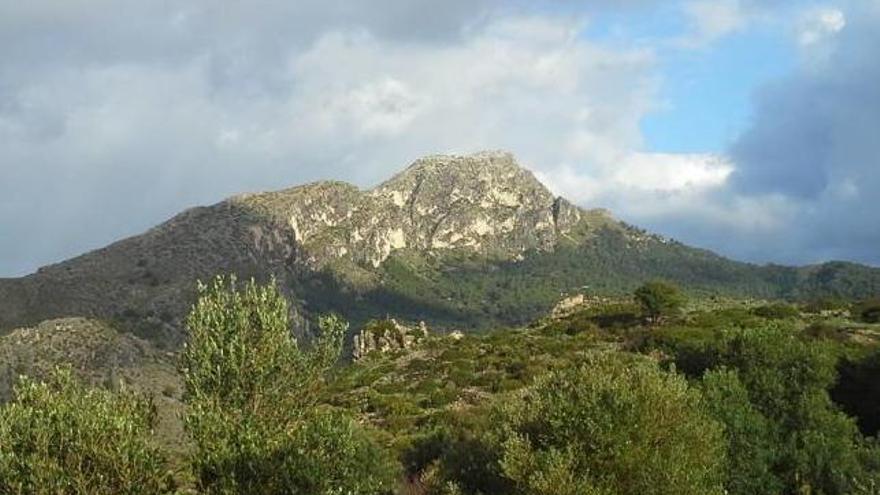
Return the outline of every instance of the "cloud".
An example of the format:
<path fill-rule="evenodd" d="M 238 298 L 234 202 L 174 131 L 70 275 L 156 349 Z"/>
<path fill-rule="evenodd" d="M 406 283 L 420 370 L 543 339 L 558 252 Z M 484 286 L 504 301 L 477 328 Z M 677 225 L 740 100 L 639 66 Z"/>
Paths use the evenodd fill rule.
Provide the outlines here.
<path fill-rule="evenodd" d="M 744 29 L 749 23 L 753 14 L 740 0 L 695 0 L 684 3 L 683 11 L 690 23 L 690 32 L 678 41 L 679 46 L 689 48 L 697 48 L 704 47 L 719 39 Z"/>
<path fill-rule="evenodd" d="M 762 89 L 758 95 L 752 124 L 733 145 L 730 153 L 737 169 L 731 177 L 732 190 L 738 195 L 750 197 L 769 194 L 777 195 L 796 205 L 798 213 L 777 235 L 790 237 L 799 248 L 798 259 L 809 261 L 830 257 L 880 263 L 876 247 L 880 241 L 880 218 L 875 213 L 876 191 L 880 189 L 880 140 L 880 87 L 876 83 L 880 78 L 880 10 L 863 5 L 854 7 L 844 30 L 836 16 L 827 16 L 832 25 L 839 26 L 834 47 L 820 66 L 807 62 L 799 71 Z"/>
<path fill-rule="evenodd" d="M 841 10 L 831 7 L 823 7 L 819 8 L 812 8 L 802 13 L 799 20 L 797 28 L 797 40 L 803 46 L 809 46 L 820 42 L 827 38 L 836 34 L 842 30 L 846 25 L 846 16 Z"/>

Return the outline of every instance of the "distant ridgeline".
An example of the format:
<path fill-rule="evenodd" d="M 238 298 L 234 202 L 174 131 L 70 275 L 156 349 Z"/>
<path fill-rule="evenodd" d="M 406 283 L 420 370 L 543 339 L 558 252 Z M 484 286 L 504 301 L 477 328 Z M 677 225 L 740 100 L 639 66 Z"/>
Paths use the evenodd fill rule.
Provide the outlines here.
<path fill-rule="evenodd" d="M 194 300 L 196 279 L 207 280 L 218 274 L 235 273 L 241 278 L 274 279 L 293 302 L 294 319 L 303 333 L 317 314 L 334 311 L 351 320 L 354 328 L 370 319 L 391 315 L 407 320 L 427 322 L 432 328 L 476 329 L 528 321 L 546 312 L 562 295 L 580 292 L 620 294 L 651 278 L 673 280 L 692 293 L 799 299 L 822 297 L 864 298 L 880 294 L 880 269 L 840 262 L 806 267 L 760 266 L 738 262 L 652 234 L 617 221 L 605 210 L 585 210 L 553 195 L 508 153 L 491 152 L 464 156 L 434 156 L 420 159 L 396 176 L 368 191 L 340 182 L 320 182 L 275 192 L 236 196 L 211 206 L 191 209 L 142 234 L 40 270 L 23 278 L 0 280 L 0 330 L 6 331 L 52 318 L 83 316 L 115 321 L 119 326 L 162 346 L 176 348 L 183 339 L 182 319 Z"/>

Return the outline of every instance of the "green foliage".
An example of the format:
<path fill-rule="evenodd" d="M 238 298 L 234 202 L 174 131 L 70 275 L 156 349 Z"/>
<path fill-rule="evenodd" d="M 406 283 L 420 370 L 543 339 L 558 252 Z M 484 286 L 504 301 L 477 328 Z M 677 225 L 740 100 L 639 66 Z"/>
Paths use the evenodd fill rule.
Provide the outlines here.
<path fill-rule="evenodd" d="M 234 279 L 217 278 L 210 286 L 200 286 L 200 297 L 187 321 L 191 337 L 182 355 L 182 366 L 189 408 L 185 420 L 186 426 L 195 443 L 193 465 L 200 489 L 207 493 L 318 494 L 362 494 L 381 493 L 389 487 L 394 473 L 385 454 L 351 418 L 316 406 L 324 374 L 337 359 L 346 325 L 334 316 L 320 319 L 321 334 L 308 352 L 302 351 L 290 332 L 287 303 L 273 285 L 258 286 L 253 280 L 239 290 Z"/>
<path fill-rule="evenodd" d="M 675 315 L 679 312 L 685 302 L 685 298 L 679 289 L 675 285 L 661 281 L 649 281 L 635 290 L 634 295 L 636 299 L 642 307 L 645 314 L 653 321 L 657 321 L 661 318 Z"/>
<path fill-rule="evenodd" d="M 821 297 L 808 300 L 803 306 L 804 312 L 816 314 L 827 311 L 842 311 L 850 309 L 850 304 L 845 299 L 833 297 Z"/>
<path fill-rule="evenodd" d="M 856 316 L 861 319 L 861 321 L 868 323 L 880 323 L 880 299 L 871 299 L 863 301 L 856 305 L 853 311 Z"/>
<path fill-rule="evenodd" d="M 823 343 L 806 341 L 788 326 L 769 324 L 762 327 L 729 331 L 707 350 L 715 365 L 735 371 L 754 409 L 763 416 L 770 427 L 769 436 L 759 428 L 747 433 L 754 436 L 743 439 L 748 445 L 758 445 L 768 437 L 776 447 L 771 470 L 782 484 L 784 493 L 807 493 L 840 494 L 852 493 L 867 475 L 860 459 L 861 441 L 853 421 L 840 412 L 831 401 L 827 391 L 835 381 L 836 355 Z M 739 398 L 723 407 L 743 410 L 742 390 L 736 391 L 735 386 L 728 383 L 728 389 L 737 392 L 728 394 Z M 736 414 L 721 415 L 721 420 L 734 420 L 726 425 L 733 433 L 741 429 Z M 707 378 L 710 384 L 717 384 L 720 378 Z"/>
<path fill-rule="evenodd" d="M 748 392 L 735 371 L 723 369 L 709 371 L 702 377 L 701 386 L 705 401 L 712 416 L 725 425 L 725 437 L 727 441 L 727 461 L 725 477 L 725 488 L 730 495 L 770 495 L 782 492 L 782 483 L 771 470 L 779 454 L 776 446 L 773 441 L 772 425 L 751 403 Z"/>
<path fill-rule="evenodd" d="M 841 262 L 806 268 L 759 266 L 731 261 L 707 251 L 691 248 L 677 242 L 658 238 L 628 226 L 616 225 L 578 233 L 575 240 L 560 242 L 553 250 L 525 252 L 523 259 L 514 261 L 493 259 L 465 250 L 447 250 L 427 256 L 416 250 L 395 250 L 378 268 L 350 263 L 336 263 L 317 273 L 304 271 L 291 278 L 291 288 L 313 312 L 337 311 L 358 326 L 374 318 L 388 314 L 407 320 L 425 320 L 433 327 L 464 327 L 476 329 L 526 324 L 546 314 L 560 298 L 560 294 L 587 290 L 595 295 L 628 295 L 646 280 L 661 279 L 686 287 L 689 295 L 745 296 L 772 299 L 814 299 L 823 297 L 856 298 L 880 293 L 880 270 Z"/>
<path fill-rule="evenodd" d="M 508 486 L 500 491 L 488 491 L 485 486 L 469 486 L 466 480 L 454 479 L 466 492 L 481 489 L 486 493 L 566 495 L 598 494 L 701 494 L 723 493 L 721 487 L 724 446 L 721 427 L 710 418 L 698 391 L 690 388 L 682 377 L 661 370 L 649 360 L 631 354 L 589 354 L 582 366 L 564 368 L 543 377 L 517 397 L 500 399 L 492 419 L 492 430 L 484 439 L 495 458 L 485 479 L 500 479 Z"/>
<path fill-rule="evenodd" d="M 100 389 L 89 389 L 76 382 L 69 370 L 59 369 L 44 383 L 22 378 L 15 389 L 15 400 L 0 408 L 0 494 L 72 494 L 83 495 L 150 494 L 173 493 L 173 484 L 163 456 L 153 444 L 151 437 L 155 411 L 151 400 L 123 389 L 116 393 Z"/>
<path fill-rule="evenodd" d="M 756 315 L 766 319 L 782 319 L 795 318 L 799 316 L 800 312 L 796 306 L 784 303 L 774 303 L 757 307 L 753 309 L 753 313 Z"/>

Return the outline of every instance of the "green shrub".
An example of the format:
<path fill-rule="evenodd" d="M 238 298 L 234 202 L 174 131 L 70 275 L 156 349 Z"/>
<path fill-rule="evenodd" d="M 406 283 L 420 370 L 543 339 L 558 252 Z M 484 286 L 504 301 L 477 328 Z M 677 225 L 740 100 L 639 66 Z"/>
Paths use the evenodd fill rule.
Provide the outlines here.
<path fill-rule="evenodd" d="M 839 378 L 831 391 L 832 398 L 848 413 L 857 419 L 860 429 L 865 435 L 876 436 L 880 433 L 880 351 L 876 350 L 867 356 L 859 358 L 847 358 L 838 363 Z"/>
<path fill-rule="evenodd" d="M 725 488 L 730 495 L 750 495 L 755 494 L 770 495 L 780 493 L 783 482 L 772 472 L 779 455 L 777 447 L 773 440 L 772 424 L 755 407 L 750 401 L 748 392 L 735 371 L 724 369 L 719 369 L 705 374 L 702 379 L 701 387 L 711 415 L 725 425 L 725 437 L 727 441 L 727 460 L 725 480 Z"/>
<path fill-rule="evenodd" d="M 758 328 L 730 331 L 709 350 L 716 365 L 736 371 L 738 378 L 748 394 L 749 401 L 770 425 L 770 439 L 778 448 L 772 467 L 774 475 L 783 483 L 783 493 L 847 494 L 855 492 L 857 487 L 868 475 L 860 458 L 862 440 L 853 420 L 841 412 L 831 401 L 828 391 L 835 381 L 836 354 L 824 343 L 801 339 L 797 331 L 778 324 L 768 324 Z"/>
<path fill-rule="evenodd" d="M 860 320 L 866 323 L 880 323 L 880 299 L 873 299 L 869 300 L 863 301 L 856 305 L 853 312 Z"/>
<path fill-rule="evenodd" d="M 798 308 L 790 304 L 782 303 L 774 303 L 754 308 L 752 312 L 756 315 L 766 319 L 781 319 L 794 318 L 800 315 Z"/>
<path fill-rule="evenodd" d="M 45 384 L 22 378 L 16 387 L 14 400 L 0 408 L 0 494 L 75 494 L 80 495 L 150 494 L 173 493 L 173 484 L 163 456 L 152 443 L 155 410 L 151 400 L 123 389 L 116 393 L 101 389 L 89 389 L 75 381 L 70 370 L 56 370 Z"/>
<path fill-rule="evenodd" d="M 326 371 L 338 358 L 345 325 L 334 317 L 320 318 L 321 333 L 309 352 L 302 351 L 290 331 L 287 303 L 273 285 L 259 286 L 252 281 L 239 291 L 233 279 L 218 278 L 209 286 L 200 286 L 200 296 L 187 321 L 190 337 L 182 356 L 182 370 L 189 407 L 185 419 L 186 428 L 194 440 L 193 466 L 199 487 L 204 493 L 316 494 L 364 494 L 383 493 L 392 485 L 394 474 L 389 456 L 372 442 L 364 431 L 346 416 L 319 408 L 316 404 Z"/>
<path fill-rule="evenodd" d="M 571 494 L 721 494 L 724 445 L 721 426 L 710 418 L 698 391 L 690 388 L 682 377 L 662 371 L 648 359 L 625 354 L 589 355 L 585 364 L 553 372 L 539 379 L 515 400 L 511 398 L 500 401 L 491 420 L 492 430 L 477 448 L 466 444 L 461 447 L 480 455 L 489 471 L 477 476 L 450 479 L 467 492 L 562 495 Z"/>
<path fill-rule="evenodd" d="M 807 337 L 819 340 L 826 340 L 840 342 L 847 341 L 849 334 L 846 328 L 828 321 L 818 321 L 813 323 L 812 323 L 804 329 L 804 335 Z"/>
<path fill-rule="evenodd" d="M 833 298 L 818 298 L 809 301 L 803 305 L 803 310 L 808 313 L 818 314 L 827 311 L 844 311 L 850 309 L 850 304 L 843 299 Z"/>

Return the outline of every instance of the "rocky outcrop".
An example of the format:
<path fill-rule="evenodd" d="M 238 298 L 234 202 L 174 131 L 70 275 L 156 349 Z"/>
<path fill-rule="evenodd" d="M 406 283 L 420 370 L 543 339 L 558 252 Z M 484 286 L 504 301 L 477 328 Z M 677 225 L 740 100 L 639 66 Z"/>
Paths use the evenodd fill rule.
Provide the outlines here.
<path fill-rule="evenodd" d="M 428 337 L 428 330 L 426 324 L 421 321 L 417 327 L 410 327 L 399 323 L 394 319 L 374 321 L 369 323 L 353 337 L 353 348 L 352 355 L 354 360 L 359 360 L 374 352 L 388 352 L 412 349 L 416 345 Z"/>
<path fill-rule="evenodd" d="M 560 198 L 555 197 L 527 170 L 519 166 L 512 155 L 502 152 L 485 152 L 467 156 L 439 155 L 419 159 L 402 172 L 371 190 L 362 191 L 341 182 L 320 183 L 277 192 L 243 196 L 232 199 L 236 204 L 287 225 L 302 248 L 302 261 L 317 267 L 340 257 L 377 268 L 393 251 L 400 249 L 429 250 L 462 249 L 503 258 L 511 259 L 528 250 L 551 250 L 561 237 L 567 236 L 587 218 L 598 225 L 611 222 L 610 216 L 598 210 L 585 211 Z"/>
<path fill-rule="evenodd" d="M 176 359 L 173 354 L 158 351 L 148 342 L 131 335 L 118 332 L 107 323 L 81 318 L 66 318 L 46 321 L 35 326 L 17 329 L 0 338 L 0 402 L 10 398 L 11 390 L 19 375 L 25 375 L 43 380 L 56 366 L 68 366 L 82 379 L 89 382 L 117 386 L 119 380 L 137 384 L 147 390 L 158 395 L 168 386 L 180 391 L 180 385 L 175 366 Z"/>
<path fill-rule="evenodd" d="M 551 319 L 556 319 L 566 317 L 579 311 L 591 308 L 604 306 L 619 301 L 618 299 L 593 295 L 579 294 L 566 297 L 559 301 L 552 309 L 549 315 Z"/>

